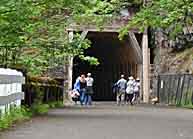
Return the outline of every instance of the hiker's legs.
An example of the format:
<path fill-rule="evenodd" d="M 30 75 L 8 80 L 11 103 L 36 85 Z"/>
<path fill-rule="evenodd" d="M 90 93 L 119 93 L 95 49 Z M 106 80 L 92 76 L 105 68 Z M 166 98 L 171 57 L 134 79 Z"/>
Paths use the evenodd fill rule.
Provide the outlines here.
<path fill-rule="evenodd" d="M 92 96 L 90 95 L 89 94 L 87 100 L 88 98 L 88 105 L 92 105 Z"/>
<path fill-rule="evenodd" d="M 123 91 L 121 94 L 121 103 L 124 104 L 125 100 L 125 93 Z"/>
<path fill-rule="evenodd" d="M 135 103 L 136 99 L 136 94 L 134 93 L 133 95 L 132 102 Z"/>
<path fill-rule="evenodd" d="M 125 96 L 126 94 L 125 100 L 127 105 L 129 101 L 129 94 L 126 93 Z"/>
<path fill-rule="evenodd" d="M 133 94 L 128 94 L 129 101 L 132 106 L 133 104 L 132 100 L 133 98 Z"/>
<path fill-rule="evenodd" d="M 119 104 L 121 99 L 121 94 L 122 93 L 118 92 L 116 98 L 117 104 Z"/>
<path fill-rule="evenodd" d="M 139 91 L 137 92 L 135 92 L 135 101 L 138 105 L 140 102 L 140 98 Z"/>
<path fill-rule="evenodd" d="M 81 105 L 83 105 L 85 101 L 85 91 L 81 90 L 80 97 L 80 101 Z"/>
<path fill-rule="evenodd" d="M 87 105 L 88 103 L 88 94 L 85 94 L 84 100 L 84 104 Z"/>

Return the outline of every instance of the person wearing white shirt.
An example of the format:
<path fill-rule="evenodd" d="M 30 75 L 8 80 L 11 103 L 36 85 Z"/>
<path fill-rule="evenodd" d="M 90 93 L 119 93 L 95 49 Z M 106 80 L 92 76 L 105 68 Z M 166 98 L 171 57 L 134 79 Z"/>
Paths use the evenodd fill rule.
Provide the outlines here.
<path fill-rule="evenodd" d="M 118 80 L 116 84 L 118 88 L 118 93 L 117 91 L 116 97 L 117 105 L 120 105 L 123 101 L 124 103 L 125 98 L 126 86 L 127 82 L 124 78 L 124 75 L 121 75 L 121 79 Z"/>
<path fill-rule="evenodd" d="M 133 106 L 133 102 L 132 102 L 134 95 L 134 79 L 131 75 L 131 77 L 129 77 L 129 81 L 127 82 L 126 95 L 126 103 L 127 105 L 130 101 L 131 106 L 132 104 Z"/>
<path fill-rule="evenodd" d="M 139 101 L 140 95 L 140 80 L 138 77 L 134 83 L 134 94 L 133 101 L 136 101 L 138 104 L 140 100 Z"/>
<path fill-rule="evenodd" d="M 93 86 L 94 80 L 91 76 L 91 73 L 88 73 L 87 76 L 86 81 L 87 85 L 86 89 L 87 87 L 86 91 L 85 100 L 85 105 L 92 105 L 92 96 L 94 92 L 93 90 Z"/>

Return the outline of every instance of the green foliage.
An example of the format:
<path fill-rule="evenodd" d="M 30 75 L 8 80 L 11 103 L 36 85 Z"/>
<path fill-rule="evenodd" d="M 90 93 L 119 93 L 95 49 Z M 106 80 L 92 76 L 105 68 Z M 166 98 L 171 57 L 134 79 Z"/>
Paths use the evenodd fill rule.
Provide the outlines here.
<path fill-rule="evenodd" d="M 47 113 L 49 109 L 49 105 L 47 104 L 43 104 L 43 102 L 44 92 L 40 89 L 43 89 L 37 85 L 36 86 L 36 92 L 35 90 L 36 94 L 33 105 L 31 106 L 31 110 L 34 116 L 35 115 L 42 115 Z"/>
<path fill-rule="evenodd" d="M 56 102 L 50 102 L 48 103 L 49 107 L 50 108 L 55 108 Z"/>
<path fill-rule="evenodd" d="M 12 108 L 10 112 L 9 112 L 4 115 L 3 114 L 1 118 L 0 116 L 0 130 L 6 129 L 8 128 L 16 122 L 19 121 L 28 120 L 31 116 L 31 111 L 30 113 L 29 109 L 23 107 L 19 108 L 14 108 L 16 107 Z"/>
<path fill-rule="evenodd" d="M 88 9 L 86 12 L 86 14 L 95 14 L 99 15 L 110 14 L 114 13 L 114 12 L 116 9 L 119 2 L 117 1 L 111 2 L 113 1 L 108 2 L 107 0 L 103 1 L 99 0 L 96 0 L 93 4 L 93 8 Z"/>
<path fill-rule="evenodd" d="M 76 36 L 72 43 L 69 43 L 68 36 L 66 29 L 67 26 L 72 24 L 75 19 L 77 23 L 87 25 L 92 24 L 96 24 L 99 29 L 101 29 L 104 23 L 111 22 L 115 16 L 119 14 L 120 10 L 125 7 L 130 6 L 141 5 L 143 0 L 92 0 L 94 1 L 86 0 L 18 0 L 0 0 L 0 57 L 1 65 L 6 67 L 21 66 L 26 68 L 29 74 L 36 75 L 41 74 L 45 72 L 49 69 L 58 65 L 65 63 L 66 57 L 71 56 L 75 56 L 79 55 L 84 60 L 89 61 L 89 63 L 97 65 L 98 62 L 95 58 L 84 56 L 84 50 L 90 47 L 91 43 L 87 40 L 81 40 L 80 35 L 76 35 Z"/>
<path fill-rule="evenodd" d="M 120 30 L 120 34 L 119 37 L 122 38 L 126 35 L 127 35 L 128 31 L 129 30 L 133 28 L 139 28 L 141 32 L 143 32 L 145 28 L 149 27 L 155 29 L 162 29 L 162 30 L 170 39 L 174 40 L 178 40 L 181 39 L 176 37 L 181 36 L 183 36 L 183 29 L 189 27 L 193 25 L 193 15 L 192 17 L 193 9 L 193 2 L 190 0 L 154 0 L 146 5 L 146 7 L 142 8 L 133 18 L 128 24 L 128 25 Z M 187 45 L 184 42 L 183 45 Z M 184 37 L 187 38 L 187 36 Z"/>
<path fill-rule="evenodd" d="M 0 49 L 0 54 L 2 66 L 10 67 L 11 66 L 21 66 L 26 67 L 30 74 L 34 75 L 41 74 L 49 68 L 65 63 L 65 57 L 72 55 L 83 55 L 83 50 L 88 48 L 90 44 L 88 40 L 79 41 L 78 36 L 71 45 L 68 40 L 68 35 L 65 29 L 70 23 L 70 19 L 69 16 L 73 17 L 85 13 L 88 9 L 92 7 L 92 3 L 88 1 L 70 0 L 58 0 L 52 1 L 42 0 L 38 1 L 30 0 L 2 0 L 0 3 Z"/>
<path fill-rule="evenodd" d="M 63 101 L 56 101 L 55 106 L 56 108 L 60 108 L 64 107 L 64 105 Z"/>
<path fill-rule="evenodd" d="M 53 102 L 49 102 L 48 104 L 50 108 L 60 108 L 64 107 L 63 101 L 51 101 Z"/>
<path fill-rule="evenodd" d="M 62 107 L 64 106 L 62 101 L 51 101 L 47 103 L 49 104 L 45 104 L 43 103 L 44 93 L 42 89 L 42 88 L 37 85 L 36 84 L 36 88 L 35 93 L 36 91 L 34 102 L 30 109 L 33 115 L 42 115 L 48 113 L 49 109 L 49 108 L 53 108 Z"/>
<path fill-rule="evenodd" d="M 177 106 L 179 106 L 187 108 L 193 108 L 192 97 L 192 89 L 187 90 L 185 93 L 184 91 L 182 97 L 181 102 L 180 100 L 177 104 Z"/>
<path fill-rule="evenodd" d="M 89 62 L 90 65 L 96 65 L 96 66 L 100 64 L 97 58 L 88 56 L 80 55 L 79 54 L 80 59 L 84 60 L 85 61 Z"/>
<path fill-rule="evenodd" d="M 34 103 L 31 108 L 31 110 L 34 116 L 35 115 L 40 115 L 47 114 L 49 109 L 49 105 L 47 104 L 38 103 Z"/>
<path fill-rule="evenodd" d="M 44 95 L 44 93 L 42 89 L 42 88 L 37 85 L 36 84 L 35 93 L 36 91 L 34 102 L 34 104 L 42 104 L 43 99 Z"/>
<path fill-rule="evenodd" d="M 89 6 L 85 6 L 85 12 L 81 13 L 83 14 L 78 14 L 74 16 L 73 21 L 76 21 L 77 24 L 80 24 L 85 26 L 88 25 L 92 25 L 97 26 L 99 30 L 102 30 L 104 25 L 107 25 L 113 21 L 117 18 L 120 18 L 120 11 L 124 8 L 134 7 L 138 10 L 141 6 L 143 2 L 143 0 L 95 0 L 94 2 L 93 0 Z"/>
<path fill-rule="evenodd" d="M 95 0 L 95 1 L 91 3 L 93 4 L 91 8 L 86 10 L 86 14 L 90 14 L 103 15 L 115 15 L 119 14 L 120 10 L 123 8 L 128 8 L 128 6 L 136 7 L 134 6 L 140 7 L 142 5 L 143 1 L 144 0 Z"/>
<path fill-rule="evenodd" d="M 187 25 L 192 25 L 193 23 L 192 21 L 193 3 L 191 0 L 159 0 L 157 1 L 151 1 L 153 2 L 142 9 L 141 10 L 141 11 L 136 14 L 132 20 L 128 25 L 126 28 L 131 29 L 129 28 L 136 27 L 140 27 L 141 31 L 143 31 L 145 27 L 162 28 L 171 28 L 173 32 L 174 31 L 177 32 L 181 32 L 183 27 Z"/>

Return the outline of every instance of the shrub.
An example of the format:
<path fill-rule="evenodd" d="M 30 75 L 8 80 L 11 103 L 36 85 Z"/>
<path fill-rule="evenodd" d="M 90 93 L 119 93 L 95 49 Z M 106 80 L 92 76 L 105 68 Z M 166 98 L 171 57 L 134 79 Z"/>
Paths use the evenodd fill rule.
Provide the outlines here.
<path fill-rule="evenodd" d="M 63 101 L 57 101 L 55 105 L 55 107 L 59 108 L 64 107 L 64 105 Z"/>
<path fill-rule="evenodd" d="M 177 104 L 178 107 L 191 108 L 193 108 L 192 99 L 192 90 L 191 89 L 187 90 L 185 93 L 184 91 L 181 99 Z"/>
<path fill-rule="evenodd" d="M 0 118 L 0 130 L 6 129 L 8 128 L 14 123 L 18 121 L 21 121 L 29 119 L 31 117 L 31 113 L 28 108 L 22 107 L 20 108 L 12 107 L 9 113 L 8 111 L 4 116 L 3 114 Z"/>
<path fill-rule="evenodd" d="M 48 104 L 50 108 L 59 108 L 64 107 L 63 101 L 51 101 L 53 102 L 49 102 Z"/>
<path fill-rule="evenodd" d="M 37 103 L 39 104 L 33 104 L 31 109 L 33 114 L 36 115 L 42 115 L 48 113 L 49 107 L 49 105 L 47 104 Z"/>

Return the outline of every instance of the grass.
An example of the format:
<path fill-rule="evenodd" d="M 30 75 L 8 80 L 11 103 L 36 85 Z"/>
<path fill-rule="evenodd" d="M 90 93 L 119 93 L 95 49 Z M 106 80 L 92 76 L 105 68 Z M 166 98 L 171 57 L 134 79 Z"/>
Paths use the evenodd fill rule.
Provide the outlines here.
<path fill-rule="evenodd" d="M 192 98 L 192 90 L 191 89 L 185 92 L 183 92 L 183 95 L 181 100 L 180 103 L 177 104 L 178 107 L 188 108 L 193 109 Z"/>
<path fill-rule="evenodd" d="M 2 115 L 0 118 L 0 131 L 6 129 L 10 127 L 15 123 L 21 121 L 27 120 L 30 119 L 31 115 L 32 117 L 32 114 L 29 109 L 25 108 L 26 107 L 17 108 L 13 107 L 15 108 L 11 108 L 10 112 L 5 113 L 5 115 Z"/>
<path fill-rule="evenodd" d="M 48 103 L 48 104 L 50 108 L 60 108 L 64 107 L 63 101 L 52 101 Z"/>
<path fill-rule="evenodd" d="M 62 101 L 52 101 L 54 102 L 50 102 L 47 104 L 37 103 L 32 105 L 32 107 L 30 109 L 25 107 L 18 107 L 20 108 L 13 107 L 9 110 L 11 111 L 6 113 L 0 117 L 0 131 L 10 128 L 13 125 L 18 122 L 22 122 L 23 121 L 28 120 L 33 116 L 39 115 L 43 115 L 47 114 L 50 108 L 59 108 L 64 106 Z"/>
<path fill-rule="evenodd" d="M 42 115 L 47 114 L 50 108 L 59 108 L 64 107 L 64 105 L 62 101 L 52 101 L 50 102 L 46 103 L 48 104 L 37 103 L 33 105 L 32 106 L 31 110 L 34 115 Z"/>
<path fill-rule="evenodd" d="M 43 115 L 48 113 L 49 109 L 50 108 L 48 104 L 46 104 L 36 103 L 32 105 L 31 110 L 34 116 L 35 115 Z"/>

